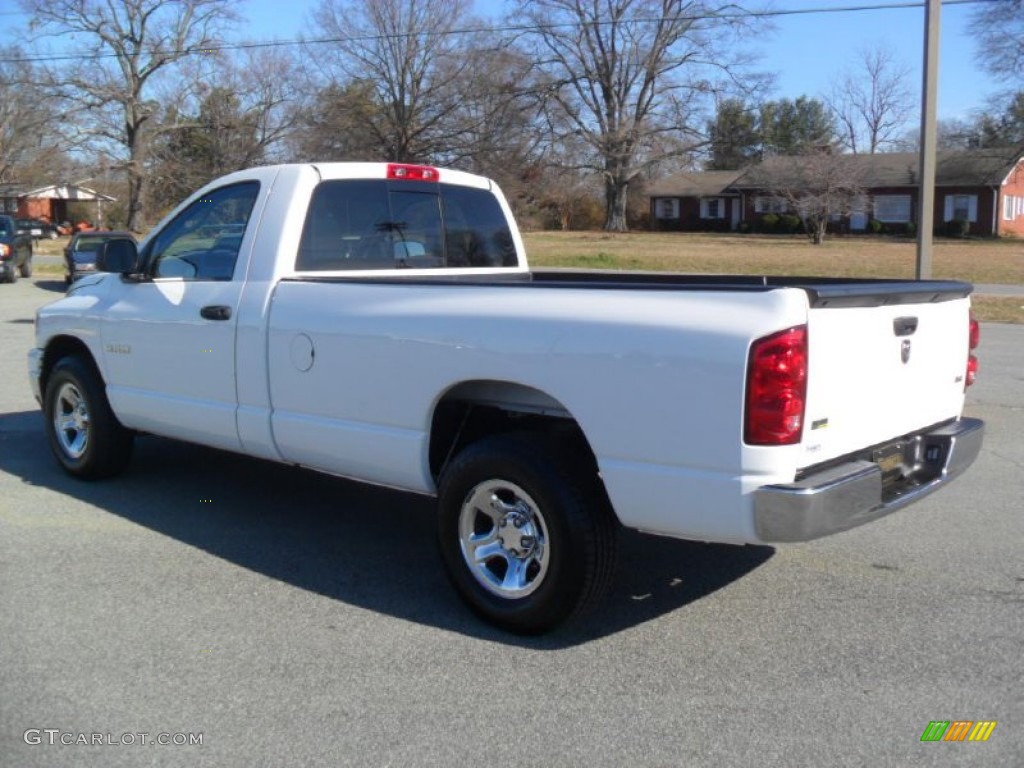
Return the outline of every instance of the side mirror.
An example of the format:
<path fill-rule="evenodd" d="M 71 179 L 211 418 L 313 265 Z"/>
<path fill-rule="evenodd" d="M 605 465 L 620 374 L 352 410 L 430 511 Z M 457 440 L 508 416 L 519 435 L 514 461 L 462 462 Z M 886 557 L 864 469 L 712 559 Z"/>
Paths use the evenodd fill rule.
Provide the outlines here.
<path fill-rule="evenodd" d="M 116 238 L 101 243 L 97 252 L 96 263 L 98 271 L 110 272 L 122 274 L 131 274 L 137 272 L 139 259 L 137 246 L 135 242 L 126 238 Z"/>

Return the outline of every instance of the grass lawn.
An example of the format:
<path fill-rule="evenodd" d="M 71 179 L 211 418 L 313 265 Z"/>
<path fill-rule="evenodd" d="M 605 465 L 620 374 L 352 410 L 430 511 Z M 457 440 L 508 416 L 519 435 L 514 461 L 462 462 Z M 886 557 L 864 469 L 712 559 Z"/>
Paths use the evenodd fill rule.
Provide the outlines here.
<path fill-rule="evenodd" d="M 531 232 L 523 234 L 531 266 L 668 271 L 687 273 L 746 274 L 902 278 L 915 277 L 916 244 L 910 239 L 859 236 L 831 238 L 821 246 L 813 246 L 805 237 L 692 233 Z M 965 280 L 970 282 L 1024 285 L 1024 240 L 949 240 L 941 239 L 933 245 L 933 277 Z M 982 321 L 1024 323 L 1024 297 L 975 296 L 972 300 L 977 315 Z"/>

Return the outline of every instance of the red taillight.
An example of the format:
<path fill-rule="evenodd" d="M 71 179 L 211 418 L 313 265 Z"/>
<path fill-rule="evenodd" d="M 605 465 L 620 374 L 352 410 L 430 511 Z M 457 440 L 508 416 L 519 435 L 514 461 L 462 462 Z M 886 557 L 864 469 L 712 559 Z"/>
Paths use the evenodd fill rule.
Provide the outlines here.
<path fill-rule="evenodd" d="M 806 398 L 808 353 L 807 344 L 807 326 L 802 325 L 756 340 L 751 347 L 748 364 L 744 427 L 744 441 L 752 445 L 786 445 L 798 443 L 801 439 Z"/>
<path fill-rule="evenodd" d="M 969 350 L 973 350 L 977 348 L 980 342 L 980 326 L 972 312 L 969 317 Z M 979 363 L 977 358 L 969 352 L 968 357 L 965 378 L 965 388 L 972 385 L 975 381 L 979 368 Z"/>
<path fill-rule="evenodd" d="M 387 168 L 387 179 L 394 179 L 438 182 L 439 178 L 439 173 L 437 169 L 432 167 L 427 166 L 404 164 L 389 164 Z"/>

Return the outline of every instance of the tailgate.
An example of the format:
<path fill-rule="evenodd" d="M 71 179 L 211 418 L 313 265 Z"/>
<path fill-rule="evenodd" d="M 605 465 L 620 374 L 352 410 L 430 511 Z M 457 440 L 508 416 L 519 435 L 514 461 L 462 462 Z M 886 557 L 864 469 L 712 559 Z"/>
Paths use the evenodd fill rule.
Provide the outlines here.
<path fill-rule="evenodd" d="M 850 454 L 958 417 L 963 407 L 969 337 L 969 285 L 946 283 L 961 288 L 941 293 L 922 291 L 917 296 L 907 293 L 886 299 L 878 306 L 855 306 L 871 300 L 826 302 L 812 292 L 808 325 L 809 361 L 808 385 L 803 438 L 805 457 L 803 467 Z"/>

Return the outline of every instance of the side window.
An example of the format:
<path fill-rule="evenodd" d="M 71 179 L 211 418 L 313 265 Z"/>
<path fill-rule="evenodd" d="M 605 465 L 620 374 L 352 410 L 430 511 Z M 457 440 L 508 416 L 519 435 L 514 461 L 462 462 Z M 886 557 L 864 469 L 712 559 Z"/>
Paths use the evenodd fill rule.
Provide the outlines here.
<path fill-rule="evenodd" d="M 505 267 L 518 265 L 514 242 L 504 214 L 495 196 L 486 190 L 454 185 L 441 185 L 444 210 L 447 267 Z"/>
<path fill-rule="evenodd" d="M 251 181 L 220 188 L 194 201 L 165 227 L 149 244 L 144 255 L 148 272 L 153 277 L 176 277 L 188 280 L 231 280 L 243 236 L 259 191 L 259 182 Z"/>

